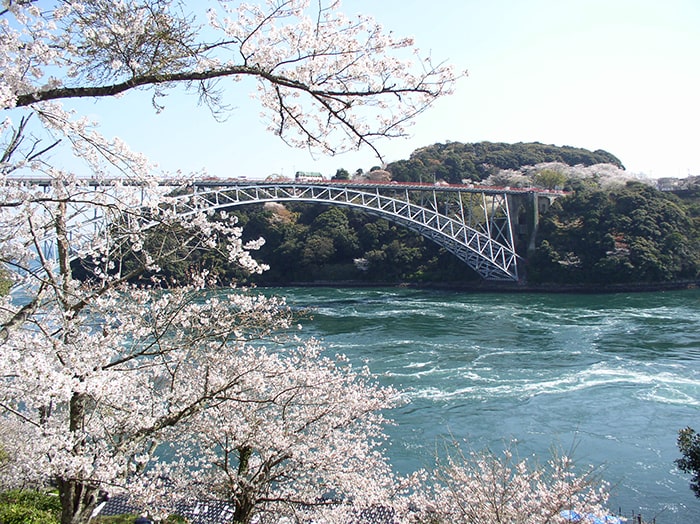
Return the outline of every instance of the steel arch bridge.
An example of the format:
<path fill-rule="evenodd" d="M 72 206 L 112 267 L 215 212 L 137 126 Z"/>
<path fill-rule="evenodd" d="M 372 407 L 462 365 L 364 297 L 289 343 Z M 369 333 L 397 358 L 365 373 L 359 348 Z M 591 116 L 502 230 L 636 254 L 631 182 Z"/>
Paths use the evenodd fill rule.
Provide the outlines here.
<path fill-rule="evenodd" d="M 308 182 L 298 181 L 265 182 L 240 179 L 210 179 L 191 182 L 184 190 L 180 182 L 161 181 L 161 186 L 177 188 L 177 196 L 171 198 L 174 213 L 184 217 L 208 211 L 220 210 L 241 205 L 270 202 L 302 202 L 351 207 L 404 226 L 435 242 L 464 262 L 484 279 L 495 281 L 519 281 L 521 257 L 516 253 L 515 225 L 522 227 L 514 218 L 524 209 L 531 214 L 532 230 L 536 230 L 539 203 L 545 200 L 549 202 L 564 193 L 531 189 L 518 189 L 483 186 L 387 182 L 319 181 Z M 106 218 L 97 211 L 91 216 L 84 210 L 81 220 L 71 227 L 76 232 L 92 226 L 93 231 L 104 230 Z M 50 235 L 43 239 L 43 250 L 47 259 L 55 258 L 55 241 Z M 51 180 L 25 178 L 17 182 L 48 187 L 52 184 Z M 100 187 L 111 185 L 109 180 L 98 182 L 87 181 L 86 185 Z M 141 205 L 148 206 L 148 199 L 141 191 Z M 134 183 L 133 190 L 139 191 L 138 185 Z M 145 226 L 156 226 L 155 222 Z"/>
<path fill-rule="evenodd" d="M 192 184 L 193 192 L 205 200 L 205 209 L 223 209 L 240 205 L 269 202 L 308 202 L 357 208 L 367 213 L 400 224 L 445 248 L 487 280 L 514 281 L 519 280 L 518 265 L 519 258 L 514 240 L 512 214 L 509 208 L 509 195 L 516 194 L 522 195 L 524 191 L 505 188 L 496 188 L 407 183 L 301 182 L 231 182 L 212 180 Z M 202 207 L 186 203 L 191 194 L 183 196 L 177 210 L 180 215 L 194 214 L 202 211 Z"/>

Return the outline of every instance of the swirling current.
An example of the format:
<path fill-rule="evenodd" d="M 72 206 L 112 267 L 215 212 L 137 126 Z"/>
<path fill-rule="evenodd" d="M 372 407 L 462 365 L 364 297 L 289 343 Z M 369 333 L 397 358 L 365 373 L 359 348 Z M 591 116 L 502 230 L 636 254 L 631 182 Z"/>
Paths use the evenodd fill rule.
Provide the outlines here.
<path fill-rule="evenodd" d="M 633 512 L 661 524 L 688 524 L 700 522 L 700 502 L 689 489 L 689 476 L 675 469 L 677 431 L 689 425 L 700 432 L 700 290 L 630 294 L 570 295 L 472 293 L 391 288 L 283 288 L 265 291 L 286 297 L 291 307 L 310 310 L 303 322 L 302 335 L 320 338 L 329 352 L 346 354 L 355 363 L 366 363 L 381 383 L 403 389 L 411 402 L 387 414 L 397 423 L 387 428 L 389 455 L 397 471 L 405 473 L 434 464 L 436 450 L 452 439 L 462 440 L 469 449 L 496 449 L 515 441 L 519 455 L 546 460 L 555 448 L 571 453 L 578 464 L 601 466 L 603 478 L 611 484 L 610 509 L 628 515 Z"/>

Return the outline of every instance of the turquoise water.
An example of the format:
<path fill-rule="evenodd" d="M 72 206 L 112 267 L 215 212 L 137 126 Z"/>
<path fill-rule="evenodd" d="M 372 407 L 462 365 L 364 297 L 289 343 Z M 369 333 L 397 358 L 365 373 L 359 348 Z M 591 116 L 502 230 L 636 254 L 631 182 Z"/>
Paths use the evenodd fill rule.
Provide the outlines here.
<path fill-rule="evenodd" d="M 330 352 L 343 353 L 358 363 L 365 361 L 381 382 L 404 389 L 412 402 L 389 413 L 397 425 L 387 428 L 390 439 L 388 451 L 397 470 L 405 472 L 433 465 L 436 449 L 452 438 L 464 440 L 469 449 L 499 448 L 514 440 L 522 457 L 534 454 L 543 461 L 554 447 L 572 452 L 577 464 L 603 466 L 602 475 L 612 486 L 611 510 L 638 513 L 661 524 L 688 524 L 700 522 L 700 502 L 688 488 L 688 476 L 676 470 L 673 461 L 680 456 L 675 445 L 678 430 L 689 425 L 700 431 L 700 290 L 658 293 L 595 295 L 484 294 L 403 289 L 283 288 L 274 290 L 296 308 L 310 308 L 310 317 L 302 320 L 304 334 L 321 338 Z"/>

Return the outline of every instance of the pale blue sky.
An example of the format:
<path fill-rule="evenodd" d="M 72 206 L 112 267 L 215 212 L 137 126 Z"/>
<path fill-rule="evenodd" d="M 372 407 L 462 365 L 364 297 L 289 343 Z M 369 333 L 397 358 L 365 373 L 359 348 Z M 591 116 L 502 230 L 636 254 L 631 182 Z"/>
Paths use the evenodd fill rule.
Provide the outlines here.
<path fill-rule="evenodd" d="M 411 138 L 379 144 L 386 162 L 407 158 L 415 148 L 446 141 L 538 142 L 606 150 L 618 156 L 628 170 L 654 177 L 700 175 L 700 0 L 344 0 L 343 10 L 350 14 L 361 12 L 371 15 L 398 35 L 415 36 L 417 46 L 470 72 L 458 84 L 455 94 L 442 100 L 417 120 Z M 369 150 L 332 157 L 312 157 L 308 152 L 292 149 L 266 131 L 258 116 L 259 109 L 240 85 L 229 91 L 226 100 L 237 108 L 225 123 L 218 123 L 192 98 L 166 98 L 166 110 L 155 116 L 148 95 L 130 94 L 115 102 L 80 102 L 80 109 L 94 111 L 107 135 L 118 135 L 137 150 L 142 151 L 166 169 L 196 170 L 206 168 L 209 175 L 263 177 L 273 173 L 293 174 L 296 170 L 319 171 L 332 176 L 338 168 L 366 170 L 379 163 Z"/>

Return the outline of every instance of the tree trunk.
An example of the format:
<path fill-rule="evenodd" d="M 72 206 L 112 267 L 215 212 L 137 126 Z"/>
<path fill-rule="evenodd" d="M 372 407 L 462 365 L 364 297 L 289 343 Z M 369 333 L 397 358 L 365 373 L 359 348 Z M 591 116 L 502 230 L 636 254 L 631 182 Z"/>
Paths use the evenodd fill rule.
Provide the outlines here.
<path fill-rule="evenodd" d="M 87 524 L 92 513 L 98 502 L 99 492 L 99 487 L 91 486 L 83 481 L 75 480 L 57 479 L 57 482 L 62 509 L 61 514 L 61 524 Z"/>
<path fill-rule="evenodd" d="M 56 478 L 62 510 L 61 515 L 61 524 L 86 524 L 89 520 L 92 512 L 99 501 L 99 486 L 81 479 Z M 78 435 L 82 433 L 85 414 L 85 404 L 87 399 L 84 394 L 74 393 L 70 401 L 69 428 L 72 435 Z M 80 439 L 74 444 L 73 451 L 77 456 L 83 452 L 83 443 Z"/>
<path fill-rule="evenodd" d="M 234 507 L 233 524 L 250 524 L 255 507 L 255 498 L 254 487 L 241 480 L 246 478 L 249 471 L 249 463 L 253 450 L 250 446 L 243 446 L 238 449 L 239 456 L 238 477 L 238 484 L 235 488 L 234 495 Z"/>
<path fill-rule="evenodd" d="M 235 497 L 234 506 L 233 524 L 250 524 L 254 514 L 255 504 L 254 495 L 247 490 L 244 489 Z"/>

